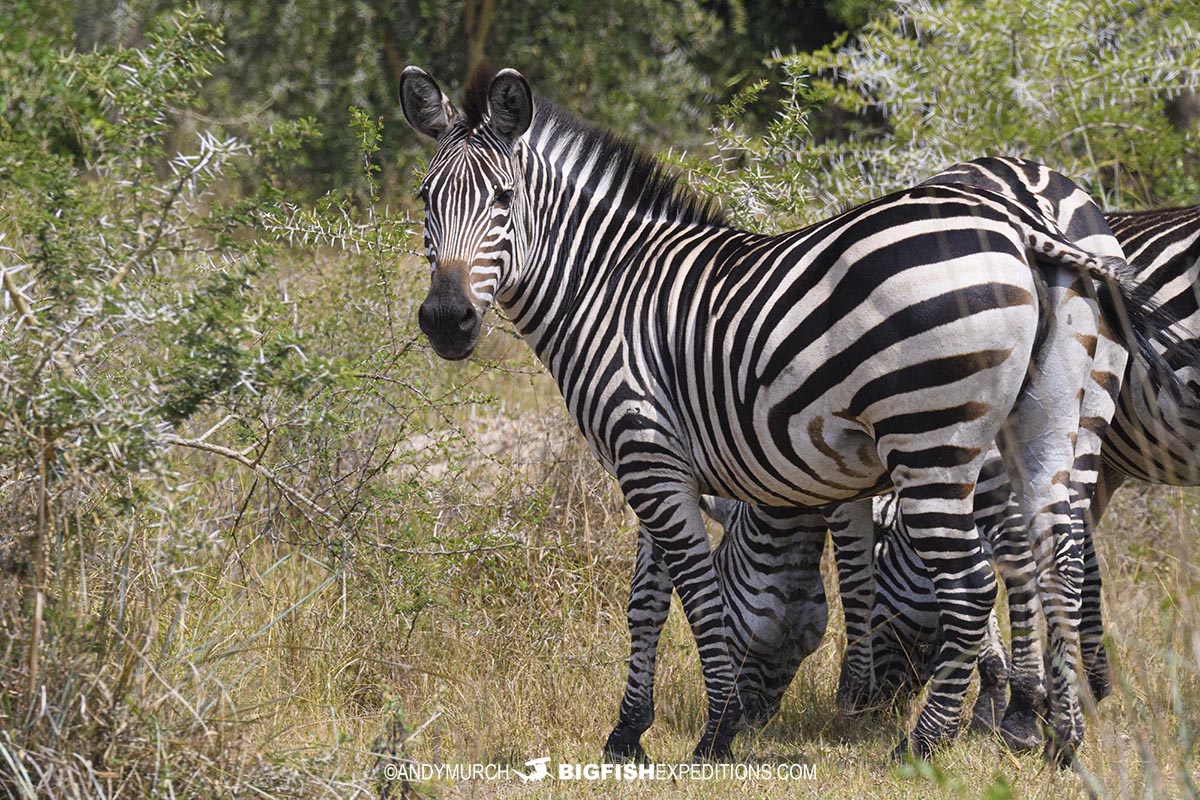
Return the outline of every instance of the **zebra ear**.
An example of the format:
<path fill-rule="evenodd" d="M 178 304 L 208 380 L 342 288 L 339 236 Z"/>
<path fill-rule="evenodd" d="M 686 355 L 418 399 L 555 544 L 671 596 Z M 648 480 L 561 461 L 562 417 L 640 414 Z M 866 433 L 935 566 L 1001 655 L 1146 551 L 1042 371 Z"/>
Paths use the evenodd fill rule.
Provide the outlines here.
<path fill-rule="evenodd" d="M 503 69 L 496 74 L 488 88 L 488 114 L 489 124 L 496 133 L 510 141 L 514 141 L 525 133 L 531 123 L 533 112 L 533 98 L 529 84 L 520 73 L 512 69 Z"/>
<path fill-rule="evenodd" d="M 400 81 L 400 90 L 402 110 L 411 127 L 419 133 L 428 137 L 436 139 L 444 132 L 459 113 L 434 80 L 423 70 L 415 66 L 408 66 L 402 73 Z"/>

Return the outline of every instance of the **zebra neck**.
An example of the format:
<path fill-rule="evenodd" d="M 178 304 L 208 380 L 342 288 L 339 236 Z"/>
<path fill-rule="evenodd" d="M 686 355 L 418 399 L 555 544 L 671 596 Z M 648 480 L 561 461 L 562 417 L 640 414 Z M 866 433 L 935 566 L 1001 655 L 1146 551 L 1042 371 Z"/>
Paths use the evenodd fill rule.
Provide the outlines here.
<path fill-rule="evenodd" d="M 519 276 L 499 293 L 497 301 L 545 365 L 560 379 L 564 363 L 575 357 L 580 349 L 593 344 L 580 336 L 581 331 L 596 331 L 601 318 L 608 314 L 632 279 L 658 273 L 662 244 L 720 226 L 718 216 L 655 168 L 614 157 L 614 144 L 589 139 L 595 133 L 585 128 L 556 129 L 545 125 L 530 138 L 525 164 L 525 225 L 516 233 L 523 256 Z"/>

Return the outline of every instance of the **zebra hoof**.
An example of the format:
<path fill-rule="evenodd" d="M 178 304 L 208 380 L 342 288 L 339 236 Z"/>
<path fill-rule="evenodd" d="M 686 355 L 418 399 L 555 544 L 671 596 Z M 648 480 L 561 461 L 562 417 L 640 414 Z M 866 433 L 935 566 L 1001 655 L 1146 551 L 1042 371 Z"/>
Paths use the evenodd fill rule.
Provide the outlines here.
<path fill-rule="evenodd" d="M 1001 737 L 1007 747 L 1015 752 L 1025 752 L 1037 749 L 1043 742 L 1036 716 L 1032 713 L 1016 714 L 1009 713 L 1002 720 L 999 731 Z"/>
<path fill-rule="evenodd" d="M 1112 687 L 1107 656 L 1101 646 L 1096 655 L 1094 663 L 1087 665 L 1087 681 L 1093 698 L 1097 703 L 1112 694 Z"/>
<path fill-rule="evenodd" d="M 1006 699 L 1004 691 L 996 692 L 981 693 L 974 705 L 971 722 L 971 729 L 987 733 L 996 733 L 1006 710 Z"/>
<path fill-rule="evenodd" d="M 1109 696 L 1112 692 L 1112 686 L 1107 674 L 1102 675 L 1088 674 L 1088 682 L 1093 698 L 1097 703 Z"/>
<path fill-rule="evenodd" d="M 730 740 L 707 742 L 707 736 L 696 747 L 693 753 L 693 763 L 716 762 L 733 762 L 733 756 Z"/>
<path fill-rule="evenodd" d="M 737 725 L 724 722 L 715 724 L 710 723 L 693 753 L 693 762 L 729 762 L 733 760 L 731 744 L 736 732 L 740 726 L 741 716 L 739 713 Z"/>
<path fill-rule="evenodd" d="M 914 736 L 903 737 L 892 751 L 892 756 L 895 761 L 901 763 L 912 761 L 927 761 L 932 753 L 932 744 L 922 738 Z"/>
<path fill-rule="evenodd" d="M 1073 766 L 1077 759 L 1077 750 L 1081 739 L 1076 737 L 1062 737 L 1053 734 L 1047 741 L 1044 751 L 1044 757 L 1047 763 L 1054 765 L 1061 769 L 1066 769 Z"/>
<path fill-rule="evenodd" d="M 837 702 L 839 713 L 845 716 L 858 716 L 879 710 L 879 706 L 869 685 L 865 685 L 861 684 L 839 686 L 837 697 Z"/>
<path fill-rule="evenodd" d="M 761 731 L 775 715 L 779 712 L 781 703 L 777 702 L 762 703 L 750 701 L 744 701 L 744 727 L 748 730 L 755 732 Z"/>
<path fill-rule="evenodd" d="M 618 728 L 611 733 L 604 747 L 603 754 L 604 761 L 611 763 L 650 763 L 649 757 L 640 743 L 640 736 L 622 731 Z"/>

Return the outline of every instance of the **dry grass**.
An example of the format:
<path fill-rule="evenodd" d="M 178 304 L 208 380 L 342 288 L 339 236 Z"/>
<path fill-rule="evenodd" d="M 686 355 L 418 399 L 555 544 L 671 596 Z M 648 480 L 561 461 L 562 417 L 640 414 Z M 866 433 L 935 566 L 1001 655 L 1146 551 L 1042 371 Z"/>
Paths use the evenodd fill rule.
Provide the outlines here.
<path fill-rule="evenodd" d="M 888 754 L 904 727 L 905 719 L 845 720 L 831 716 L 842 637 L 836 621 L 820 650 L 804 664 L 779 716 L 758 737 L 741 737 L 736 748 L 739 759 L 815 763 L 818 780 L 798 783 L 739 782 L 634 785 L 562 783 L 534 788 L 508 783 L 503 797 L 665 796 L 704 797 L 847 796 L 946 797 L 996 795 L 1055 798 L 1087 796 L 1089 785 L 1099 796 L 1190 796 L 1200 773 L 1191 736 L 1200 721 L 1200 634 L 1194 601 L 1200 585 L 1194 560 L 1194 532 L 1199 498 L 1195 492 L 1130 489 L 1112 509 L 1101 546 L 1107 564 L 1106 609 L 1121 686 L 1091 719 L 1083 757 L 1084 777 L 1047 767 L 1039 755 L 1014 756 L 990 738 L 969 732 L 935 758 L 936 769 L 920 774 L 890 765 Z M 536 597 L 520 597 L 492 608 L 480 625 L 452 626 L 451 642 L 472 641 L 470 649 L 448 650 L 436 642 L 426 653 L 458 677 L 444 694 L 421 692 L 408 707 L 417 720 L 439 715 L 411 747 L 414 756 L 429 760 L 492 761 L 520 766 L 526 759 L 549 754 L 553 763 L 595 761 L 613 720 L 623 683 L 624 638 L 621 603 L 630 555 L 631 526 L 626 519 L 616 540 L 621 557 L 593 571 L 589 593 L 569 592 L 560 607 L 543 606 Z M 700 732 L 704 705 L 695 651 L 678 607 L 672 614 L 661 651 L 657 722 L 644 740 L 649 753 L 658 761 L 686 761 Z M 440 787 L 440 796 L 490 797 L 495 785 Z M 528 575 L 551 592 L 562 586 L 551 563 Z M 613 540 L 609 532 L 600 532 L 594 548 Z M 833 586 L 831 564 L 826 564 L 826 584 Z"/>
<path fill-rule="evenodd" d="M 337 538 L 319 530 L 244 467 L 200 452 L 176 452 L 170 469 L 194 478 L 179 498 L 178 532 L 143 524 L 152 514 L 111 521 L 111 536 L 58 547 L 43 656 L 45 697 L 25 691 L 22 649 L 29 641 L 19 573 L 5 577 L 6 676 L 0 706 L 0 786 L 10 794 L 67 796 L 364 797 L 406 791 L 442 797 L 614 797 L 971 796 L 1068 797 L 1194 796 L 1200 776 L 1194 739 L 1200 727 L 1200 570 L 1197 566 L 1200 492 L 1130 487 L 1116 501 L 1101 532 L 1106 612 L 1120 687 L 1089 721 L 1082 776 L 1045 767 L 1040 755 L 1013 756 L 988 737 L 967 733 L 922 772 L 892 765 L 888 756 L 906 722 L 903 718 L 837 719 L 832 714 L 841 632 L 835 599 L 827 639 L 802 668 L 780 715 L 759 736 L 740 736 L 735 749 L 741 760 L 815 763 L 817 780 L 652 783 L 474 782 L 408 787 L 382 780 L 378 752 L 394 752 L 420 761 L 498 763 L 518 768 L 539 755 L 558 762 L 595 762 L 617 712 L 627 650 L 624 609 L 633 552 L 634 522 L 616 492 L 573 431 L 555 387 L 511 336 L 497 330 L 485 339 L 483 356 L 504 361 L 503 371 L 428 363 L 428 368 L 493 396 L 486 405 L 448 404 L 441 414 L 407 418 L 406 446 L 415 451 L 371 484 L 379 500 L 352 535 Z M 686 761 L 701 730 L 704 703 L 694 643 L 676 607 L 660 648 L 657 719 L 644 744 L 659 762 Z M 199 539 L 181 553 L 171 550 L 192 527 Z M 438 432 L 451 429 L 462 435 L 444 445 Z M 400 320 L 412 310 L 407 299 L 395 309 Z"/>

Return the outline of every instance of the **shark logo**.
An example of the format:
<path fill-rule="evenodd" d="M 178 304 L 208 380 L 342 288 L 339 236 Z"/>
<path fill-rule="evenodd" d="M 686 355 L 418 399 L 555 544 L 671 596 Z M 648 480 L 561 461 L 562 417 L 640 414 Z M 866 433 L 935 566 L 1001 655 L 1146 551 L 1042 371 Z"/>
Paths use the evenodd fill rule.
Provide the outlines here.
<path fill-rule="evenodd" d="M 548 764 L 550 757 L 542 757 L 527 761 L 525 766 L 531 770 L 527 773 L 523 773 L 519 770 L 513 769 L 514 773 L 521 777 L 523 782 L 533 782 L 540 781 L 549 776 Z"/>

